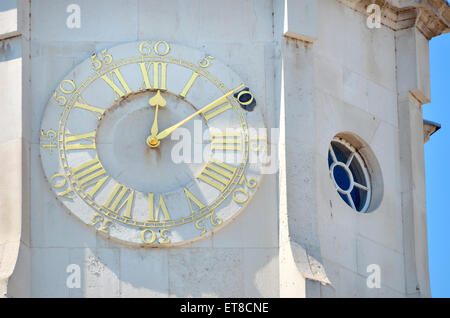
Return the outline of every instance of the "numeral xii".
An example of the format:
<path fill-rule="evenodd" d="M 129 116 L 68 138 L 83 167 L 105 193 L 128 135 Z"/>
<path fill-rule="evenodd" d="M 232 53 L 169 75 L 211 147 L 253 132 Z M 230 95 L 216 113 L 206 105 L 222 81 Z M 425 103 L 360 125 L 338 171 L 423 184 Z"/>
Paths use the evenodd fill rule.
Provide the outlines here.
<path fill-rule="evenodd" d="M 143 83 L 140 89 L 157 89 L 166 90 L 167 74 L 167 63 L 159 62 L 140 62 L 139 65 L 141 73 L 143 77 Z M 150 73 L 152 73 L 152 77 L 149 76 Z"/>

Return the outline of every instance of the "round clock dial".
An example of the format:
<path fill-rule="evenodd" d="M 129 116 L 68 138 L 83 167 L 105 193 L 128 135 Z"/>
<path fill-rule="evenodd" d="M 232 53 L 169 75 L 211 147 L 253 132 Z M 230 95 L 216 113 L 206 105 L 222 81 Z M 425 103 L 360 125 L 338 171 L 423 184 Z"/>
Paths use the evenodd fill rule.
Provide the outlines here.
<path fill-rule="evenodd" d="M 262 117 L 257 107 L 253 110 L 256 101 L 253 95 L 234 72 L 214 58 L 194 49 L 161 41 L 145 41 L 120 45 L 94 54 L 78 66 L 60 83 L 47 105 L 41 125 L 41 159 L 46 176 L 58 199 L 77 217 L 100 233 L 123 242 L 148 246 L 167 246 L 191 241 L 217 229 L 233 219 L 248 202 L 258 187 L 262 170 L 262 160 L 266 147 L 266 138 Z"/>

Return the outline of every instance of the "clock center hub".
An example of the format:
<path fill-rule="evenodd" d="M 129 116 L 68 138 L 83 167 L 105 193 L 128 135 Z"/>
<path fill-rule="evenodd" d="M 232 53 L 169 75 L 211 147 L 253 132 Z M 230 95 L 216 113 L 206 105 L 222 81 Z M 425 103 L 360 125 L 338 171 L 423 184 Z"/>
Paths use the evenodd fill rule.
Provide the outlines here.
<path fill-rule="evenodd" d="M 151 148 L 155 148 L 159 146 L 160 144 L 160 140 L 153 138 L 151 136 L 147 138 L 147 145 L 151 147 Z"/>

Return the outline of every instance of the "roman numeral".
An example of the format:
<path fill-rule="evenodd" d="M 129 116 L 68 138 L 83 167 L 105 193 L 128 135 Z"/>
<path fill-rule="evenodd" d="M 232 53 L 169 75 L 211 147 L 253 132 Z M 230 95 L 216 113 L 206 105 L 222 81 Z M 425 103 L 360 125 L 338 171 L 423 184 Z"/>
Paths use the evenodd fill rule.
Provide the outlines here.
<path fill-rule="evenodd" d="M 205 119 L 208 121 L 212 118 L 226 111 L 227 110 L 232 108 L 231 104 L 229 102 L 220 100 L 215 104 L 208 108 L 206 112 L 203 112 Z"/>
<path fill-rule="evenodd" d="M 236 169 L 236 168 L 222 162 L 217 161 L 213 159 L 210 159 L 210 162 L 207 163 L 205 167 L 197 178 L 212 186 L 222 192 L 230 182 Z"/>
<path fill-rule="evenodd" d="M 204 204 L 197 198 L 186 188 L 184 188 L 184 190 L 188 203 L 191 213 L 191 215 L 194 214 L 205 207 L 205 204 Z M 195 204 L 196 208 L 197 206 L 197 211 L 195 211 L 192 204 Z"/>
<path fill-rule="evenodd" d="M 122 97 L 131 93 L 133 93 L 124 79 L 119 69 L 114 69 L 114 70 L 100 77 L 114 90 L 115 100 L 116 100 Z M 117 78 L 121 86 L 121 87 L 118 86 L 115 81 L 115 77 Z"/>
<path fill-rule="evenodd" d="M 159 62 L 152 62 L 148 63 L 143 62 L 139 63 L 140 68 L 143 78 L 143 83 L 140 89 L 155 89 L 166 90 L 167 67 L 167 63 Z M 153 82 L 151 83 L 149 75 L 152 64 L 153 66 Z"/>
<path fill-rule="evenodd" d="M 179 95 L 184 98 L 185 98 L 187 94 L 191 88 L 195 81 L 199 75 L 198 73 L 194 72 L 193 72 L 189 80 L 185 86 L 182 91 Z"/>
<path fill-rule="evenodd" d="M 239 132 L 227 132 L 223 133 L 212 133 L 211 136 L 211 149 L 214 150 L 241 150 L 241 133 Z"/>
<path fill-rule="evenodd" d="M 84 190 L 88 188 L 91 188 L 90 192 L 88 193 L 93 199 L 98 191 L 108 179 L 109 177 L 97 157 L 71 169 L 75 178 L 82 189 Z"/>
<path fill-rule="evenodd" d="M 75 101 L 74 107 L 90 111 L 93 112 L 100 120 L 101 114 L 102 116 L 105 111 L 105 108 L 101 108 L 87 104 L 80 96 L 77 101 Z"/>
<path fill-rule="evenodd" d="M 116 184 L 111 194 L 108 198 L 106 202 L 104 203 L 104 207 L 108 208 L 117 214 L 125 207 L 125 211 L 123 215 L 126 218 L 131 218 L 131 212 L 133 204 L 134 199 L 135 191 L 125 186 L 120 184 Z"/>
<path fill-rule="evenodd" d="M 79 150 L 92 149 L 96 149 L 95 140 L 95 135 L 96 133 L 97 132 L 93 131 L 88 133 L 76 135 L 71 135 L 70 133 L 66 132 L 65 139 L 65 149 L 68 150 Z"/>
<path fill-rule="evenodd" d="M 171 220 L 171 218 L 168 212 L 168 210 L 163 197 L 162 195 L 159 196 L 159 200 L 158 205 L 156 210 L 155 211 L 154 204 L 154 194 L 149 192 L 148 197 L 148 206 L 149 214 L 148 221 L 159 221 L 159 217 L 161 210 L 165 221 Z"/>

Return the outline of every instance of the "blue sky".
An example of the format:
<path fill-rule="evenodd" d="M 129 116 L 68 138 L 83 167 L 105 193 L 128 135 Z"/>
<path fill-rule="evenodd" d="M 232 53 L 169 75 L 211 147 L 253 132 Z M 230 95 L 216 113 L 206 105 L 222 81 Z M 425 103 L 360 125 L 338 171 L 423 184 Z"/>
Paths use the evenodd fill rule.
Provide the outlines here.
<path fill-rule="evenodd" d="M 449 205 L 450 191 L 448 180 L 450 180 L 450 169 L 448 169 L 450 157 L 450 33 L 431 39 L 430 44 L 431 97 L 431 103 L 423 106 L 423 118 L 442 124 L 442 128 L 432 136 L 429 142 L 425 144 L 425 164 L 427 195 L 427 210 L 428 244 L 431 290 L 433 297 L 450 297 L 450 209 Z"/>

